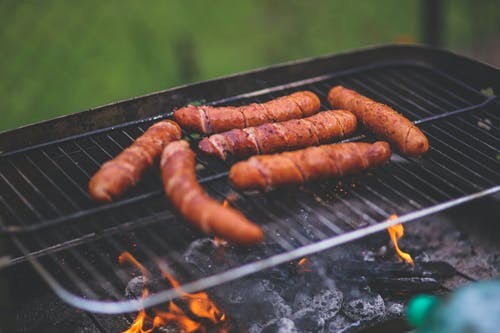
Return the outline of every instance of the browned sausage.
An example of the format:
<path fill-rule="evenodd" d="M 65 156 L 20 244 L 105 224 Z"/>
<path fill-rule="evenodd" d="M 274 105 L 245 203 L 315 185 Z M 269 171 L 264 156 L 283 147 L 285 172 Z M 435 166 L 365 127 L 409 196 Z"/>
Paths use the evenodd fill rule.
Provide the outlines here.
<path fill-rule="evenodd" d="M 353 174 L 382 165 L 389 160 L 391 153 L 388 143 L 380 141 L 373 144 L 365 143 L 345 143 L 325 145 L 271 155 L 254 156 L 246 161 L 235 163 L 230 170 L 229 177 L 235 188 L 242 190 L 259 190 L 263 191 L 285 185 L 300 184 L 306 181 L 325 179 L 331 177 L 339 177 Z"/>
<path fill-rule="evenodd" d="M 188 221 L 205 233 L 226 239 L 240 245 L 253 245 L 263 241 L 263 233 L 260 227 L 252 223 L 240 212 L 230 207 L 225 207 L 209 197 L 197 181 L 195 169 L 195 155 L 185 140 L 173 142 L 167 145 L 162 154 L 161 162 L 162 176 L 165 193 L 178 212 Z"/>
<path fill-rule="evenodd" d="M 254 103 L 247 105 L 238 107 L 230 106 L 223 107 L 201 106 L 188 105 L 179 109 L 174 112 L 174 117 L 179 124 L 187 129 L 207 134 L 223 132 L 231 129 L 255 126 L 271 122 L 277 122 L 300 118 L 309 116 L 319 111 L 320 107 L 320 100 L 315 94 L 309 91 L 300 91 L 287 96 L 283 96 L 264 103 Z"/>
<path fill-rule="evenodd" d="M 425 153 L 429 148 L 429 143 L 427 137 L 409 120 L 388 106 L 374 101 L 352 90 L 344 88 L 343 86 L 336 86 L 329 91 L 328 98 L 329 103 L 334 107 L 343 108 L 353 112 L 361 123 L 369 130 L 379 137 L 387 140 L 396 146 L 399 152 L 412 156 L 419 156 Z"/>
<path fill-rule="evenodd" d="M 124 193 L 138 182 L 144 172 L 148 167 L 152 166 L 157 157 L 159 157 L 165 145 L 171 141 L 179 140 L 181 136 L 181 129 L 174 121 L 164 120 L 153 125 L 130 146 L 113 159 L 103 164 L 93 177 L 89 180 L 88 190 L 91 197 L 95 200 L 101 202 L 110 202 Z"/>
<path fill-rule="evenodd" d="M 270 124 L 265 124 L 255 127 L 240 129 L 235 129 L 225 132 L 212 135 L 201 140 L 199 144 L 199 149 L 207 155 L 214 156 L 224 160 L 230 155 L 239 159 L 258 154 L 267 154 L 287 150 L 292 150 L 314 145 L 323 144 L 352 134 L 356 129 L 357 121 L 355 116 L 351 112 L 343 110 L 338 110 L 334 111 L 324 111 L 309 117 Z"/>

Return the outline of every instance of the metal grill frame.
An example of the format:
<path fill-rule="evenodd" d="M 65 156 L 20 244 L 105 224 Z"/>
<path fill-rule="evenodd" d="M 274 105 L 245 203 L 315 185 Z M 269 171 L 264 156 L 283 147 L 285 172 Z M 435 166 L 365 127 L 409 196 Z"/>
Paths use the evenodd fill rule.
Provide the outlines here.
<path fill-rule="evenodd" d="M 449 53 L 421 47 L 389 46 L 335 56 L 296 62 L 158 93 L 17 130 L 0 134 L 1 149 L 10 150 L 0 155 L 2 159 L 48 146 L 43 141 L 49 141 L 48 145 L 63 143 L 83 137 L 88 137 L 94 142 L 93 136 L 109 131 L 133 125 L 140 125 L 170 116 L 171 112 L 155 114 L 163 103 L 162 110 L 169 110 L 205 96 L 210 104 L 237 103 L 264 95 L 281 94 L 284 89 L 294 89 L 305 85 L 319 83 L 332 79 L 341 80 L 369 71 L 375 71 L 386 66 L 418 66 L 431 71 L 460 88 L 468 97 L 455 96 L 458 101 L 461 97 L 467 105 L 453 109 L 453 103 L 445 100 L 430 89 L 433 83 L 428 82 L 420 87 L 418 83 L 412 82 L 402 74 L 392 72 L 384 82 L 407 82 L 404 86 L 381 85 L 376 76 L 367 83 L 349 79 L 348 83 L 373 94 L 376 100 L 384 100 L 399 109 L 398 94 L 384 93 L 390 87 L 410 93 L 413 86 L 417 91 L 411 107 L 425 111 L 417 102 L 421 95 L 432 96 L 438 110 L 442 109 L 443 113 L 431 114 L 423 118 L 416 117 L 414 122 L 423 126 L 451 118 L 499 106 L 497 97 L 481 95 L 480 88 L 491 87 L 496 91 L 500 91 L 500 76 L 497 70 Z M 55 246 L 34 251 L 25 244 L 26 237 L 36 237 L 37 233 L 99 214 L 125 207 L 161 196 L 161 190 L 146 192 L 106 206 L 92 207 L 56 218 L 40 220 L 25 226 L 6 223 L 0 220 L 2 233 L 9 234 L 25 256 L 12 260 L 16 262 L 28 259 L 60 297 L 71 304 L 89 311 L 107 313 L 131 312 L 143 306 L 149 307 L 177 297 L 178 293 L 172 289 L 154 294 L 141 301 L 107 301 L 86 299 L 65 289 L 41 261 L 45 257 L 59 252 L 74 251 L 75 246 L 97 241 L 100 237 L 111 238 L 115 234 L 157 223 L 158 218 L 153 211 L 151 220 L 145 217 L 129 225 L 117 223 L 98 233 L 90 233 L 81 238 L 67 239 Z M 432 205 L 413 210 L 395 220 L 376 219 L 370 218 L 371 225 L 356 225 L 346 229 L 359 229 L 346 232 L 321 215 L 322 223 L 339 234 L 332 237 L 323 237 L 319 233 L 319 240 L 311 243 L 296 231 L 291 230 L 290 234 L 297 238 L 300 246 L 294 246 L 276 236 L 272 239 L 286 251 L 266 258 L 186 283 L 181 287 L 188 293 L 211 287 L 304 256 L 324 250 L 385 229 L 391 225 L 415 220 L 468 201 L 500 191 L 499 183 L 494 183 L 490 186 L 477 186 L 477 191 L 460 195 L 443 195 L 450 200 L 442 200 Z M 227 167 L 220 163 L 217 172 L 211 172 L 200 180 L 210 186 L 227 175 Z M 446 124 L 464 135 L 468 134 L 456 124 Z M 369 207 L 379 211 L 379 216 L 388 216 L 382 207 Z M 461 187 L 444 180 L 449 188 L 459 191 Z M 371 138 L 363 133 L 347 141 Z M 50 127 L 56 128 L 55 132 L 41 136 L 42 132 Z M 489 180 L 471 169 L 467 173 Z M 278 210 L 285 210 L 281 204 L 274 202 Z M 92 269 L 91 265 L 83 260 L 85 269 Z M 75 130 L 84 133 L 70 137 Z M 220 189 L 213 189 L 220 196 L 224 196 Z M 254 90 L 255 86 L 264 86 L 267 88 Z M 336 199 L 349 203 L 336 194 Z M 277 224 L 284 230 L 283 220 Z M 66 127 L 78 123 L 75 129 Z M 450 105 L 448 109 L 443 109 L 442 104 Z M 309 75 L 321 70 L 320 75 Z M 493 136 L 492 141 L 497 142 L 499 138 Z M 78 146 L 80 150 L 86 152 L 85 147 Z M 480 150 L 474 154 L 485 155 Z M 499 173 L 487 168 L 494 175 Z M 441 190 L 434 185 L 436 193 Z M 66 157 L 72 155 L 62 151 Z M 408 106 L 400 108 L 409 111 Z M 37 164 L 29 161 L 35 168 Z M 76 256 L 81 256 L 76 249 Z"/>

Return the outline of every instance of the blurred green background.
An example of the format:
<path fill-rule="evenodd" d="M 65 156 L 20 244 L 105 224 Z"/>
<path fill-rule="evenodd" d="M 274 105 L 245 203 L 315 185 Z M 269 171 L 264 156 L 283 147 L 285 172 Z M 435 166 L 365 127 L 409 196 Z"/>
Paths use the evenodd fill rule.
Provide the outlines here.
<path fill-rule="evenodd" d="M 343 50 L 383 43 L 422 41 L 422 4 L 419 0 L 301 1 L 264 1 L 240 0 L 184 1 L 180 0 L 162 1 L 88 1 L 33 0 L 29 1 L 0 1 L 0 131 L 112 102 L 179 85 L 291 60 L 333 53 Z M 449 0 L 444 2 L 443 46 L 494 63 L 500 64 L 500 0 Z"/>

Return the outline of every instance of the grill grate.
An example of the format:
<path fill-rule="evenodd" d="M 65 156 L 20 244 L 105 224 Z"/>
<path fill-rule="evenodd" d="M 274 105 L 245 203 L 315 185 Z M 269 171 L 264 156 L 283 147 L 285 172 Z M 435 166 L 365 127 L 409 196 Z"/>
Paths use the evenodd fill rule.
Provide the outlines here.
<path fill-rule="evenodd" d="M 165 290 L 153 293 L 141 303 L 127 300 L 122 293 L 130 278 L 130 270 L 118 266 L 116 257 L 123 251 L 130 251 L 153 272 L 159 261 L 167 263 L 170 270 L 184 283 L 183 290 L 190 291 L 204 289 L 301 256 L 313 253 L 385 228 L 388 216 L 398 214 L 401 222 L 412 220 L 476 197 L 497 192 L 500 188 L 500 104 L 495 97 L 488 97 L 460 80 L 433 68 L 417 63 L 394 63 L 357 68 L 344 72 L 330 74 L 212 102 L 211 104 L 229 103 L 234 105 L 263 101 L 299 90 L 308 89 L 318 94 L 325 104 L 327 91 L 334 85 L 342 84 L 376 100 L 390 105 L 417 123 L 429 138 L 431 150 L 421 158 L 410 158 L 394 154 L 390 163 L 366 175 L 319 184 L 307 184 L 300 188 L 273 191 L 267 194 L 239 193 L 231 189 L 227 176 L 228 164 L 198 155 L 199 179 L 210 194 L 221 201 L 230 193 L 238 195 L 234 205 L 254 221 L 262 225 L 267 239 L 265 244 L 252 249 L 226 249 L 238 254 L 238 262 L 226 262 L 207 271 L 198 271 L 186 262 L 185 252 L 202 236 L 183 223 L 172 211 L 161 190 L 158 170 L 151 171 L 138 186 L 119 202 L 98 206 L 89 199 L 86 189 L 89 178 L 103 162 L 114 156 L 129 144 L 157 119 L 171 116 L 164 115 L 7 153 L 0 157 L 0 219 L 3 233 L 8 233 L 25 255 L 11 261 L 30 260 L 59 295 L 72 304 L 96 312 L 128 312 L 141 305 L 150 306 L 174 298 L 177 293 L 165 284 Z M 196 134 L 183 133 L 194 149 L 199 138 Z M 371 136 L 360 131 L 351 140 L 375 140 Z"/>

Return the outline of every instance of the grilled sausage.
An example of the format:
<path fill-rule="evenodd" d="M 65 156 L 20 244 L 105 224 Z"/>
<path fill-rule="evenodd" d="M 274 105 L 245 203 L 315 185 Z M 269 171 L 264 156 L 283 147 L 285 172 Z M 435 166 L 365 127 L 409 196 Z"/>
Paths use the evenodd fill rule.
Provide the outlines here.
<path fill-rule="evenodd" d="M 174 122 L 169 120 L 165 120 L 154 124 L 130 146 L 113 159 L 103 164 L 90 180 L 88 186 L 89 195 L 96 201 L 103 202 L 110 202 L 124 193 L 138 182 L 142 174 L 148 167 L 152 166 L 156 158 L 159 157 L 165 145 L 171 141 L 180 139 L 181 133 L 181 128 Z"/>
<path fill-rule="evenodd" d="M 409 120 L 388 106 L 374 101 L 353 91 L 342 86 L 336 86 L 329 91 L 328 98 L 329 103 L 334 107 L 343 108 L 353 112 L 361 123 L 369 130 L 379 137 L 387 140 L 396 146 L 399 152 L 412 156 L 419 156 L 425 153 L 429 148 L 428 138 Z"/>
<path fill-rule="evenodd" d="M 388 161 L 391 155 L 391 151 L 388 143 L 380 141 L 373 144 L 365 143 L 346 143 L 323 145 L 279 154 L 254 156 L 246 161 L 235 163 L 230 170 L 229 177 L 235 188 L 242 190 L 258 190 L 262 191 L 286 185 L 299 184 L 308 181 L 325 179 L 331 177 L 339 177 L 358 173 L 381 165 Z"/>
<path fill-rule="evenodd" d="M 240 212 L 230 207 L 225 207 L 209 197 L 197 181 L 195 169 L 195 155 L 186 141 L 181 140 L 170 143 L 165 148 L 162 154 L 161 162 L 162 176 L 165 193 L 178 212 L 188 221 L 205 233 L 226 239 L 240 245 L 253 245 L 263 241 L 263 233 L 260 227 L 252 223 Z"/>
<path fill-rule="evenodd" d="M 258 154 L 267 154 L 287 150 L 292 150 L 314 145 L 323 144 L 337 138 L 341 138 L 350 135 L 355 131 L 357 122 L 356 118 L 351 112 L 342 110 L 324 111 L 309 117 L 270 124 L 265 124 L 255 127 L 240 129 L 235 129 L 225 132 L 212 135 L 201 140 L 199 144 L 199 149 L 207 155 L 215 156 L 225 161 L 229 154 L 239 159 Z"/>
<path fill-rule="evenodd" d="M 309 116 L 319 111 L 320 105 L 320 100 L 315 94 L 309 91 L 300 91 L 287 96 L 283 96 L 264 103 L 254 103 L 247 105 L 238 107 L 230 106 L 223 107 L 201 106 L 188 105 L 179 109 L 174 112 L 174 116 L 176 120 L 182 127 L 206 134 L 217 133 L 236 128 L 242 128 L 260 125 L 265 123 L 285 121 Z"/>

